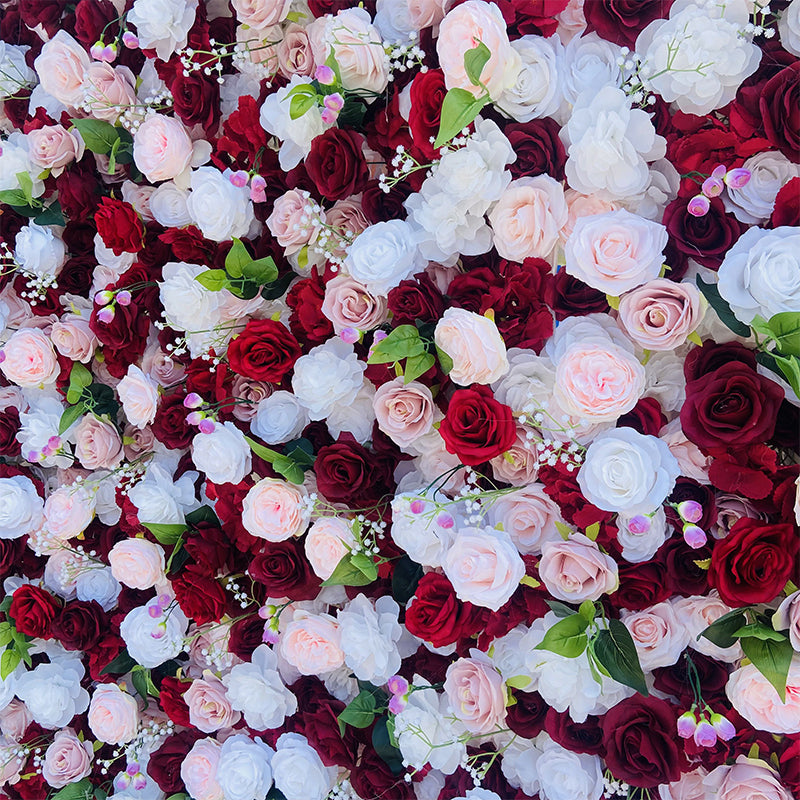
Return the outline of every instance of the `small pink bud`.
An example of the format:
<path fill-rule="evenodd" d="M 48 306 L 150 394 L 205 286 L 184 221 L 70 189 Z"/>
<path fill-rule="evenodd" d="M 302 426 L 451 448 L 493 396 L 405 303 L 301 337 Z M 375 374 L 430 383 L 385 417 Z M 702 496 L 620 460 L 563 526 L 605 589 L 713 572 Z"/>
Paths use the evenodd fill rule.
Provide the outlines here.
<path fill-rule="evenodd" d="M 122 792 L 130 786 L 131 778 L 126 772 L 116 774 L 118 775 L 114 777 L 114 784 L 115 790 Z"/>
<path fill-rule="evenodd" d="M 158 640 L 162 638 L 166 635 L 166 624 L 162 622 L 155 626 L 151 633 L 151 638 Z"/>
<path fill-rule="evenodd" d="M 341 339 L 345 342 L 349 344 L 354 344 L 360 341 L 361 336 L 360 331 L 354 328 L 345 328 L 340 331 L 339 335 Z"/>
<path fill-rule="evenodd" d="M 258 616 L 262 619 L 267 620 L 273 617 L 277 609 L 274 605 L 269 604 L 259 608 L 258 612 Z"/>
<path fill-rule="evenodd" d="M 39 452 L 35 450 L 30 450 L 26 456 L 26 460 L 31 463 L 35 463 L 39 461 L 40 456 Z"/>
<path fill-rule="evenodd" d="M 90 54 L 94 60 L 102 60 L 102 55 L 105 45 L 102 40 L 97 40 L 90 48 Z"/>
<path fill-rule="evenodd" d="M 60 436 L 53 436 L 48 439 L 47 446 L 55 452 L 61 449 L 62 441 Z"/>
<path fill-rule="evenodd" d="M 713 747 L 717 741 L 717 734 L 713 726 L 707 720 L 703 719 L 698 724 L 693 734 L 694 742 L 701 747 Z"/>
<path fill-rule="evenodd" d="M 687 544 L 693 549 L 698 549 L 704 546 L 707 541 L 707 535 L 702 529 L 695 525 L 688 524 L 683 527 L 683 536 Z"/>
<path fill-rule="evenodd" d="M 697 721 L 693 712 L 688 710 L 677 719 L 677 732 L 680 737 L 686 739 L 692 737 L 697 726 Z"/>
<path fill-rule="evenodd" d="M 132 777 L 139 773 L 140 769 L 138 762 L 132 762 L 127 764 L 126 771 L 127 774 Z"/>
<path fill-rule="evenodd" d="M 411 502 L 409 507 L 412 514 L 419 514 L 423 512 L 425 508 L 425 502 L 420 499 L 416 499 Z"/>
<path fill-rule="evenodd" d="M 628 529 L 635 534 L 643 534 L 650 530 L 651 522 L 647 516 L 643 515 L 636 515 L 628 521 Z"/>
<path fill-rule="evenodd" d="M 724 178 L 724 182 L 729 188 L 736 189 L 744 187 L 749 181 L 751 177 L 751 171 L 743 168 L 735 168 L 727 172 Z"/>
<path fill-rule="evenodd" d="M 279 636 L 278 632 L 273 630 L 266 625 L 262 637 L 262 642 L 268 644 L 277 644 L 279 640 Z"/>
<path fill-rule="evenodd" d="M 200 411 L 193 411 L 187 415 L 187 424 L 192 425 L 199 425 L 205 417 L 205 413 Z"/>
<path fill-rule="evenodd" d="M 702 505 L 696 501 L 692 500 L 687 500 L 678 504 L 677 510 L 681 518 L 687 522 L 692 523 L 697 523 L 702 519 L 703 513 Z"/>
<path fill-rule="evenodd" d="M 251 201 L 255 203 L 261 203 L 266 202 L 266 194 L 264 190 L 255 188 L 251 184 L 250 197 Z"/>
<path fill-rule="evenodd" d="M 183 402 L 183 406 L 188 409 L 194 409 L 198 408 L 203 405 L 203 400 L 201 396 L 195 392 L 191 392 L 185 397 Z"/>
<path fill-rule="evenodd" d="M 338 114 L 330 109 L 326 108 L 323 108 L 320 113 L 320 117 L 324 124 L 329 125 L 333 125 L 336 121 Z"/>
<path fill-rule="evenodd" d="M 341 94 L 337 93 L 325 96 L 323 103 L 324 107 L 337 114 L 341 111 L 344 105 L 344 99 Z"/>
<path fill-rule="evenodd" d="M 689 202 L 687 208 L 688 212 L 692 215 L 698 217 L 704 216 L 708 213 L 710 206 L 709 200 L 705 195 L 699 194 L 692 198 Z"/>
<path fill-rule="evenodd" d="M 165 609 L 169 606 L 172 601 L 171 597 L 167 594 L 162 594 L 158 596 L 157 602 L 159 606 L 163 609 Z"/>
<path fill-rule="evenodd" d="M 204 418 L 206 419 L 201 420 L 198 426 L 201 433 L 208 434 L 212 433 L 215 429 L 216 426 L 213 420 L 209 418 Z"/>
<path fill-rule="evenodd" d="M 315 73 L 315 78 L 321 85 L 332 85 L 335 81 L 335 73 L 332 68 L 324 64 L 317 67 Z"/>
<path fill-rule="evenodd" d="M 409 686 L 408 681 L 403 677 L 399 675 L 392 675 L 387 682 L 387 687 L 390 693 L 394 695 L 404 695 L 408 692 Z"/>
<path fill-rule="evenodd" d="M 133 789 L 137 791 L 141 791 L 143 789 L 147 786 L 147 778 L 143 773 L 139 772 L 134 776 L 132 783 Z"/>
<path fill-rule="evenodd" d="M 394 714 L 398 714 L 402 712 L 406 706 L 408 701 L 403 695 L 395 694 L 389 699 L 388 706 L 389 711 Z"/>
<path fill-rule="evenodd" d="M 455 522 L 453 518 L 449 513 L 445 512 L 441 512 L 437 518 L 437 524 L 441 527 L 445 529 L 450 529 L 454 527 Z"/>
<path fill-rule="evenodd" d="M 238 188 L 242 188 L 246 186 L 248 182 L 249 178 L 248 173 L 242 170 L 240 170 L 233 173 L 229 176 L 230 183 Z"/>
<path fill-rule="evenodd" d="M 107 290 L 103 290 L 98 292 L 94 296 L 94 300 L 95 304 L 102 306 L 106 306 L 114 300 L 114 292 Z"/>
<path fill-rule="evenodd" d="M 115 316 L 115 311 L 113 306 L 107 305 L 100 309 L 97 315 L 97 319 L 101 322 L 105 324 L 112 322 Z"/>
<path fill-rule="evenodd" d="M 100 53 L 99 60 L 109 63 L 111 63 L 116 59 L 117 55 L 117 48 L 116 44 L 112 43 L 105 46 Z"/>
<path fill-rule="evenodd" d="M 49 445 L 45 444 L 42 448 L 41 452 L 42 456 L 46 458 L 51 456 L 55 452 Z"/>
<path fill-rule="evenodd" d="M 263 190 L 266 188 L 266 179 L 258 174 L 253 176 L 251 182 L 251 186 L 258 189 Z"/>
<path fill-rule="evenodd" d="M 148 613 L 151 618 L 156 619 L 160 618 L 163 614 L 163 610 L 157 605 L 155 606 L 148 606 Z"/>
<path fill-rule="evenodd" d="M 130 292 L 126 290 L 122 290 L 117 293 L 116 298 L 118 304 L 122 306 L 126 306 L 130 305 L 132 297 Z"/>
<path fill-rule="evenodd" d="M 728 741 L 735 736 L 736 732 L 735 726 L 724 716 L 714 712 L 709 719 L 718 737 L 724 741 Z"/>
<path fill-rule="evenodd" d="M 122 41 L 124 46 L 129 49 L 137 49 L 139 46 L 139 41 L 137 36 L 133 32 L 129 31 L 125 31 L 122 35 Z"/>
<path fill-rule="evenodd" d="M 718 178 L 723 178 L 727 171 L 727 167 L 723 164 L 716 165 L 711 174 L 711 177 Z"/>
<path fill-rule="evenodd" d="M 716 197 L 720 195 L 724 188 L 724 182 L 720 178 L 712 177 L 708 177 L 703 183 L 701 188 L 704 195 L 710 198 Z"/>

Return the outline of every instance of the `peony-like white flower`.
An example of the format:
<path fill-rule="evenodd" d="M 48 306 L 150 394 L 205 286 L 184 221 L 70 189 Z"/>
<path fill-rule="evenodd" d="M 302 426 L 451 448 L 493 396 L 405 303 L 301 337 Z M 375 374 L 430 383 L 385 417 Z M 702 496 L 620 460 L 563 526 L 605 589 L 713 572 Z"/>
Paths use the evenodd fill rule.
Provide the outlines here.
<path fill-rule="evenodd" d="M 272 764 L 275 785 L 288 800 L 323 800 L 336 782 L 337 768 L 325 766 L 315 749 L 311 747 L 305 737 L 294 733 L 284 733 L 278 738 Z"/>
<path fill-rule="evenodd" d="M 445 553 L 451 542 L 454 529 L 443 527 L 438 520 L 433 503 L 429 501 L 424 492 L 418 493 L 398 493 L 392 500 L 392 520 L 391 535 L 394 542 L 416 562 L 429 567 L 440 567 Z"/>
<path fill-rule="evenodd" d="M 44 503 L 30 478 L 20 475 L 16 475 L 5 478 L 0 478 L 0 539 L 16 539 L 32 533 L 40 528 L 44 520 L 43 510 Z"/>
<path fill-rule="evenodd" d="M 48 730 L 54 730 L 65 727 L 75 715 L 84 713 L 89 705 L 89 693 L 80 686 L 84 675 L 84 666 L 77 657 L 60 658 L 57 663 L 40 664 L 32 670 L 19 676 L 16 682 L 16 694 L 25 704 L 34 721 Z"/>
<path fill-rule="evenodd" d="M 778 21 L 778 30 L 780 37 L 781 46 L 786 50 L 795 56 L 800 57 L 800 0 L 792 0 L 789 4 L 782 12 Z"/>
<path fill-rule="evenodd" d="M 20 412 L 20 428 L 15 437 L 20 443 L 23 455 L 30 461 L 45 467 L 55 467 L 66 468 L 72 466 L 73 459 L 65 454 L 44 456 L 42 451 L 52 437 L 59 436 L 59 425 L 64 409 L 62 403 L 53 396 L 37 395 L 32 401 L 27 412 Z M 69 437 L 72 426 L 61 434 Z"/>
<path fill-rule="evenodd" d="M 36 82 L 37 78 L 36 74 L 26 63 L 25 56 L 30 47 L 11 44 L 0 40 L 0 99 L 5 99 L 13 97 L 32 84 Z"/>
<path fill-rule="evenodd" d="M 166 62 L 174 52 L 186 46 L 188 33 L 194 22 L 199 0 L 136 0 L 127 16 L 127 22 L 135 25 L 141 49 L 155 49 L 159 59 Z"/>
<path fill-rule="evenodd" d="M 216 775 L 216 780 L 222 790 L 225 800 L 264 800 L 271 787 L 273 776 L 271 763 L 274 758 L 274 751 L 259 738 L 252 739 L 243 734 L 235 734 L 225 740 L 220 751 Z"/>
<path fill-rule="evenodd" d="M 505 114 L 518 122 L 528 122 L 534 119 L 553 116 L 557 110 L 560 102 L 560 82 L 558 70 L 558 57 L 562 48 L 557 37 L 546 39 L 540 36 L 528 35 L 511 42 L 511 47 L 519 54 L 522 64 L 513 86 L 502 93 L 494 103 Z"/>
<path fill-rule="evenodd" d="M 751 177 L 745 185 L 737 188 L 728 186 L 722 197 L 726 210 L 732 212 L 740 222 L 748 224 L 761 224 L 767 222 L 772 214 L 777 195 L 781 188 L 793 178 L 800 175 L 800 165 L 794 164 L 780 151 L 767 151 L 755 154 L 746 160 L 741 167 L 750 171 Z"/>
<path fill-rule="evenodd" d="M 54 234 L 53 228 L 31 222 L 17 233 L 15 244 L 15 258 L 25 272 L 40 277 L 57 275 L 66 260 L 66 247 L 63 241 Z"/>
<path fill-rule="evenodd" d="M 197 433 L 191 443 L 192 460 L 198 470 L 205 473 L 208 480 L 216 484 L 238 484 L 250 470 L 252 461 L 250 448 L 241 430 L 230 420 L 220 424 L 216 424 L 212 433 Z"/>
<path fill-rule="evenodd" d="M 155 188 L 149 199 L 149 209 L 153 217 L 157 222 L 165 227 L 183 227 L 192 223 L 192 216 L 188 209 L 187 201 L 189 197 L 189 192 L 175 185 L 174 181 L 166 181 Z"/>
<path fill-rule="evenodd" d="M 544 748 L 536 763 L 539 782 L 539 797 L 543 800 L 600 800 L 605 789 L 600 756 L 572 752 L 553 741 L 543 741 Z"/>
<path fill-rule="evenodd" d="M 571 39 L 563 50 L 559 52 L 559 65 L 560 88 L 562 93 L 564 106 L 561 116 L 569 118 L 569 108 L 574 105 L 584 92 L 594 94 L 607 86 L 618 86 L 621 81 L 620 67 L 618 61 L 621 55 L 619 46 L 602 39 L 595 31 Z"/>
<path fill-rule="evenodd" d="M 121 590 L 121 585 L 114 577 L 110 567 L 105 567 L 94 565 L 81 571 L 76 580 L 75 586 L 77 599 L 83 601 L 96 601 L 107 611 L 115 607 L 117 603 L 117 599 Z"/>
<path fill-rule="evenodd" d="M 208 239 L 219 242 L 227 241 L 235 237 L 246 236 L 255 219 L 252 202 L 247 188 L 234 186 L 229 179 L 230 171 L 221 172 L 213 167 L 200 167 L 191 174 L 191 192 L 186 201 L 187 211 L 192 221 Z"/>
<path fill-rule="evenodd" d="M 136 607 L 127 614 L 120 625 L 120 634 L 132 659 L 146 668 L 153 668 L 178 655 L 185 649 L 185 637 L 189 621 L 175 602 L 164 612 L 158 604 L 158 598 L 154 598 L 145 605 Z M 161 615 L 155 617 L 150 613 L 160 609 Z"/>
<path fill-rule="evenodd" d="M 39 173 L 31 163 L 29 155 L 29 144 L 26 136 L 19 131 L 13 131 L 2 143 L 2 149 L 0 153 L 0 190 L 14 190 L 19 189 L 19 180 L 17 175 L 21 173 L 27 174 L 32 180 L 32 197 L 40 197 L 44 191 L 44 182 L 37 177 Z"/>
<path fill-rule="evenodd" d="M 333 437 L 337 438 L 344 432 L 352 434 L 356 441 L 362 444 L 371 439 L 373 427 L 376 417 L 373 405 L 375 394 L 375 389 L 371 381 L 365 380 L 350 405 L 340 405 L 334 408 L 325 421 L 329 431 Z"/>
<path fill-rule="evenodd" d="M 776 314 L 783 312 L 796 312 L 800 307 L 800 228 L 784 226 L 771 230 L 752 228 L 746 231 L 728 251 L 718 271 L 719 279 L 718 288 L 721 295 L 729 304 L 735 316 L 749 325 L 757 314 L 767 320 Z"/>
<path fill-rule="evenodd" d="M 278 390 L 259 402 L 255 418 L 251 423 L 251 430 L 268 445 L 274 445 L 287 442 L 297 437 L 309 422 L 308 413 L 293 393 L 282 390 Z"/>
<path fill-rule="evenodd" d="M 143 523 L 178 524 L 183 523 L 185 513 L 197 505 L 193 483 L 198 475 L 193 472 L 184 473 L 177 482 L 173 482 L 171 475 L 161 464 L 153 463 L 148 466 L 145 477 L 128 490 L 128 497 L 136 508 L 139 521 Z"/>
<path fill-rule="evenodd" d="M 160 300 L 165 310 L 167 320 L 174 329 L 189 331 L 212 328 L 220 322 L 221 317 L 220 308 L 222 300 L 222 293 L 208 290 L 195 280 L 196 276 L 207 271 L 208 267 L 182 262 L 170 262 L 165 264 L 162 272 L 164 280 L 159 285 Z"/>

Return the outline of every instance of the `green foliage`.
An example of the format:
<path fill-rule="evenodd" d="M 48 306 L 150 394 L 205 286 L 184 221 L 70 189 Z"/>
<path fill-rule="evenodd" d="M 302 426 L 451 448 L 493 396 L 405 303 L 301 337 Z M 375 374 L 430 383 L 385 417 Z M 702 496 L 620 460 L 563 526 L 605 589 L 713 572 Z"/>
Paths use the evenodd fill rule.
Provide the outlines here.
<path fill-rule="evenodd" d="M 592 643 L 592 651 L 597 660 L 605 669 L 611 678 L 634 689 L 645 697 L 649 694 L 633 640 L 629 631 L 621 621 L 612 618 L 608 623 L 608 628 L 600 630 Z"/>
<path fill-rule="evenodd" d="M 406 324 L 399 326 L 390 332 L 388 336 L 373 346 L 371 354 L 368 360 L 369 364 L 393 363 L 399 365 L 399 361 L 405 361 L 405 366 L 403 370 L 404 383 L 409 383 L 423 375 L 435 365 L 436 358 L 431 351 L 435 350 L 435 346 L 431 340 L 423 340 L 419 330 L 415 326 Z"/>
<path fill-rule="evenodd" d="M 351 552 L 344 556 L 337 565 L 330 577 L 322 583 L 322 586 L 333 586 L 337 585 L 348 586 L 363 586 L 374 582 L 378 576 L 378 567 L 372 558 L 360 552 Z"/>
<path fill-rule="evenodd" d="M 745 324 L 736 318 L 728 303 L 720 294 L 716 284 L 704 282 L 702 278 L 698 275 L 696 279 L 696 283 L 701 292 L 717 314 L 720 319 L 731 331 L 740 336 L 747 337 L 750 335 L 750 328 Z"/>
<path fill-rule="evenodd" d="M 440 125 L 434 145 L 435 148 L 440 148 L 456 136 L 473 122 L 484 106 L 490 102 L 489 94 L 484 94 L 478 97 L 471 92 L 461 88 L 455 87 L 447 91 L 443 102 L 440 118 Z"/>
<path fill-rule="evenodd" d="M 278 269 L 272 257 L 253 259 L 240 239 L 234 237 L 231 249 L 226 256 L 224 269 L 211 269 L 196 276 L 195 280 L 210 291 L 220 291 L 226 289 L 236 296 L 243 299 L 252 299 L 265 287 L 270 287 L 278 278 Z"/>
<path fill-rule="evenodd" d="M 548 629 L 541 643 L 534 648 L 550 651 L 568 658 L 576 658 L 584 652 L 588 643 L 588 638 L 586 632 L 589 622 L 579 614 L 572 614 L 556 623 Z"/>
<path fill-rule="evenodd" d="M 785 703 L 786 697 L 786 682 L 794 651 L 789 639 L 783 636 L 779 642 L 754 636 L 748 636 L 739 640 L 745 655 L 762 674 L 776 690 L 782 702 Z"/>
<path fill-rule="evenodd" d="M 314 462 L 313 450 L 310 449 L 310 441 L 302 439 L 285 445 L 286 453 L 282 453 L 260 444 L 249 437 L 245 437 L 252 451 L 258 456 L 269 463 L 281 475 L 290 482 L 298 485 L 303 483 L 304 477 L 304 472 L 312 467 Z"/>
<path fill-rule="evenodd" d="M 181 539 L 183 534 L 188 527 L 184 524 L 143 523 L 142 526 L 152 533 L 156 539 L 160 544 L 169 546 L 174 545 Z"/>

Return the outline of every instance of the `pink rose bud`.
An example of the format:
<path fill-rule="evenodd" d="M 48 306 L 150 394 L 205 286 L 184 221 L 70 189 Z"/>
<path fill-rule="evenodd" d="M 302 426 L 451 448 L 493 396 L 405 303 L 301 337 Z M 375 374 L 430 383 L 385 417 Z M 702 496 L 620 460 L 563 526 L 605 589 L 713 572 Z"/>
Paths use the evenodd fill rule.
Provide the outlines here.
<path fill-rule="evenodd" d="M 717 734 L 712 724 L 706 720 L 701 720 L 697 726 L 693 734 L 693 738 L 696 744 L 701 747 L 713 747 L 717 741 Z"/>
<path fill-rule="evenodd" d="M 678 504 L 677 509 L 681 518 L 687 522 L 692 523 L 696 523 L 701 520 L 703 513 L 702 505 L 696 501 L 692 500 L 687 500 Z"/>
<path fill-rule="evenodd" d="M 183 406 L 188 409 L 194 409 L 198 408 L 203 405 L 203 401 L 202 397 L 198 394 L 194 392 L 190 392 L 185 398 L 183 402 Z"/>
<path fill-rule="evenodd" d="M 694 216 L 699 217 L 706 215 L 710 207 L 709 199 L 704 195 L 700 194 L 692 198 L 689 202 L 687 208 L 688 212 Z"/>
<path fill-rule="evenodd" d="M 124 46 L 129 49 L 137 49 L 139 46 L 139 41 L 137 36 L 133 32 L 129 31 L 125 31 L 122 35 L 122 41 Z"/>
<path fill-rule="evenodd" d="M 118 304 L 122 306 L 126 306 L 130 305 L 132 297 L 130 292 L 126 290 L 122 290 L 117 293 L 116 298 Z"/>
<path fill-rule="evenodd" d="M 695 525 L 688 524 L 684 526 L 683 532 L 683 536 L 687 544 L 693 549 L 698 549 L 704 546 L 707 541 L 707 535 L 702 529 Z"/>
<path fill-rule="evenodd" d="M 341 94 L 337 93 L 325 96 L 323 103 L 324 107 L 338 114 L 342 109 L 344 105 L 344 99 Z"/>
<path fill-rule="evenodd" d="M 94 301 L 96 305 L 106 306 L 114 300 L 114 293 L 108 290 L 103 290 L 94 294 Z"/>
<path fill-rule="evenodd" d="M 702 184 L 702 190 L 703 194 L 710 198 L 719 196 L 722 192 L 724 188 L 724 182 L 719 178 L 713 177 L 709 177 Z"/>
<path fill-rule="evenodd" d="M 129 776 L 133 777 L 140 772 L 139 764 L 136 762 L 132 762 L 128 764 L 127 763 L 126 772 Z"/>
<path fill-rule="evenodd" d="M 401 713 L 406 706 L 408 701 L 403 695 L 393 695 L 388 702 L 388 710 L 395 715 Z"/>
<path fill-rule="evenodd" d="M 279 636 L 277 631 L 275 631 L 268 627 L 265 627 L 262 637 L 262 642 L 267 644 L 271 644 L 273 645 L 279 643 Z"/>
<path fill-rule="evenodd" d="M 90 54 L 94 60 L 102 60 L 102 55 L 105 45 L 102 40 L 98 40 L 91 46 L 90 50 Z"/>
<path fill-rule="evenodd" d="M 58 451 L 61 447 L 62 441 L 60 436 L 53 436 L 48 439 L 47 446 L 54 452 Z"/>
<path fill-rule="evenodd" d="M 108 305 L 99 310 L 97 315 L 97 319 L 102 323 L 107 324 L 113 321 L 115 315 L 115 311 L 113 306 Z"/>
<path fill-rule="evenodd" d="M 262 619 L 266 620 L 272 618 L 278 609 L 274 605 L 271 604 L 260 607 L 258 611 L 258 616 Z"/>
<path fill-rule="evenodd" d="M 419 514 L 423 512 L 425 508 L 425 501 L 418 499 L 414 499 L 410 504 L 410 509 L 411 513 L 415 514 Z"/>
<path fill-rule="evenodd" d="M 169 606 L 172 601 L 171 597 L 167 594 L 163 594 L 159 596 L 157 601 L 159 606 L 163 609 L 165 609 Z"/>
<path fill-rule="evenodd" d="M 249 178 L 248 173 L 242 170 L 240 170 L 231 174 L 229 177 L 231 184 L 238 188 L 242 188 L 246 186 L 248 182 Z"/>
<path fill-rule="evenodd" d="M 264 177 L 260 175 L 253 175 L 251 182 L 251 200 L 254 202 L 266 202 L 266 197 L 265 191 L 266 185 L 266 181 Z"/>
<path fill-rule="evenodd" d="M 148 606 L 148 613 L 151 618 L 156 619 L 160 618 L 163 614 L 163 610 L 157 606 Z"/>
<path fill-rule="evenodd" d="M 723 164 L 716 165 L 711 174 L 711 177 L 718 178 L 723 178 L 727 171 L 727 167 Z"/>
<path fill-rule="evenodd" d="M 725 741 L 730 740 L 736 733 L 735 726 L 724 716 L 718 713 L 713 713 L 710 718 L 710 721 L 719 738 Z"/>
<path fill-rule="evenodd" d="M 199 425 L 202 420 L 206 418 L 204 412 L 194 411 L 187 415 L 187 424 L 192 425 Z"/>
<path fill-rule="evenodd" d="M 677 732 L 680 737 L 686 739 L 692 737 L 697 726 L 697 721 L 693 711 L 687 711 L 678 718 L 677 723 Z"/>
<path fill-rule="evenodd" d="M 114 786 L 116 790 L 121 792 L 128 788 L 131 782 L 131 778 L 128 774 L 123 772 L 118 774 L 114 779 Z"/>
<path fill-rule="evenodd" d="M 736 189 L 744 187 L 749 181 L 751 177 L 751 171 L 743 168 L 735 168 L 727 172 L 724 178 L 724 182 L 729 188 Z"/>
<path fill-rule="evenodd" d="M 354 344 L 360 341 L 361 336 L 359 331 L 354 328 L 349 327 L 341 330 L 339 335 L 341 339 L 345 342 L 349 344 Z"/>
<path fill-rule="evenodd" d="M 315 73 L 315 77 L 318 82 L 323 85 L 332 85 L 335 81 L 335 74 L 332 68 L 324 64 L 317 67 Z"/>
<path fill-rule="evenodd" d="M 43 457 L 48 457 L 54 454 L 55 451 L 46 444 L 42 447 L 42 448 L 41 452 Z"/>
<path fill-rule="evenodd" d="M 133 790 L 140 791 L 146 787 L 147 783 L 147 778 L 143 773 L 139 772 L 134 777 L 132 782 Z"/>
<path fill-rule="evenodd" d="M 204 418 L 206 419 L 201 420 L 198 426 L 201 433 L 208 434 L 212 433 L 215 429 L 215 424 L 213 420 L 209 418 Z"/>
<path fill-rule="evenodd" d="M 448 512 L 443 512 L 439 514 L 436 520 L 440 527 L 447 529 L 449 529 L 453 527 L 455 523 L 453 518 Z"/>
<path fill-rule="evenodd" d="M 40 455 L 36 450 L 29 451 L 25 459 L 31 463 L 35 463 L 38 462 Z"/>
<path fill-rule="evenodd" d="M 320 116 L 323 122 L 327 125 L 333 125 L 338 117 L 337 113 L 327 108 L 323 108 L 320 113 Z"/>
<path fill-rule="evenodd" d="M 151 637 L 157 640 L 163 638 L 166 634 L 166 625 L 163 621 L 154 627 L 151 633 Z"/>
<path fill-rule="evenodd" d="M 639 534 L 645 533 L 650 530 L 651 524 L 650 519 L 644 515 L 636 515 L 628 521 L 628 528 L 632 533 Z"/>
<path fill-rule="evenodd" d="M 391 694 L 396 695 L 404 695 L 408 692 L 409 686 L 408 681 L 403 677 L 399 675 L 392 675 L 387 682 L 387 687 Z"/>
<path fill-rule="evenodd" d="M 113 62 L 117 56 L 117 48 L 116 44 L 112 43 L 103 48 L 98 59 L 109 63 Z"/>

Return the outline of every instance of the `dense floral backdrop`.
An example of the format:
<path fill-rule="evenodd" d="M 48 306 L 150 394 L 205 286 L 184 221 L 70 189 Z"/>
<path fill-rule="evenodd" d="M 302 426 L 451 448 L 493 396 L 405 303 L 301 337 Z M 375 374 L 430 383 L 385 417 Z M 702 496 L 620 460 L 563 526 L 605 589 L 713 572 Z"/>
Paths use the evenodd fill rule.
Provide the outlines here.
<path fill-rule="evenodd" d="M 592 800 L 788 800 L 800 794 L 800 0 L 324 0 L 0 0 L 0 579 L 0 796 L 13 800 Z"/>

